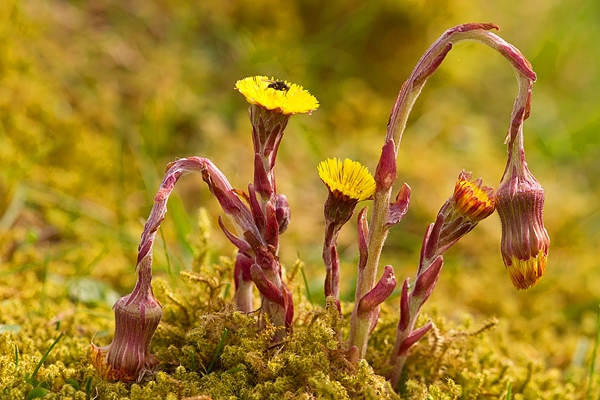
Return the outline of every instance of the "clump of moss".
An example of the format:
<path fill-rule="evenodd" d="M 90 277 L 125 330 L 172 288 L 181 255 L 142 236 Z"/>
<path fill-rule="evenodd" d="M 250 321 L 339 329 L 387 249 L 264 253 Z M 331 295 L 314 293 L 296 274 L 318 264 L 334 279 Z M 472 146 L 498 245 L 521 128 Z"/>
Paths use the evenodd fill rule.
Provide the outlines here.
<path fill-rule="evenodd" d="M 299 282 L 301 262 L 292 265 L 286 278 L 291 285 L 297 312 L 292 331 L 282 343 L 272 343 L 274 328 L 270 326 L 263 330 L 257 328 L 257 315 L 245 315 L 234 310 L 231 304 L 230 276 L 233 267 L 231 257 L 217 257 L 211 248 L 210 227 L 205 215 L 200 213 L 201 226 L 191 243 L 195 256 L 190 269 L 166 280 L 165 274 L 154 282 L 155 295 L 164 305 L 164 317 L 155 335 L 151 350 L 160 360 L 159 372 L 149 381 L 133 384 L 103 381 L 89 364 L 90 339 L 100 344 L 109 344 L 113 315 L 101 290 L 94 300 L 90 289 L 81 297 L 73 282 L 51 272 L 62 261 L 48 257 L 33 247 L 26 247 L 5 258 L 0 275 L 0 397 L 21 398 L 45 395 L 48 399 L 97 397 L 109 399 L 180 398 L 205 395 L 209 398 L 348 398 L 459 399 L 483 397 L 506 398 L 509 390 L 514 399 L 584 398 L 587 375 L 582 368 L 557 369 L 518 335 L 528 331 L 519 321 L 493 320 L 481 321 L 467 314 L 453 319 L 444 318 L 435 308 L 426 309 L 417 324 L 421 326 L 431 319 L 435 328 L 413 347 L 397 394 L 385 380 L 390 370 L 388 362 L 398 320 L 398 310 L 388 304 L 382 307 L 379 322 L 371 337 L 366 359 L 355 365 L 347 362 L 340 338 L 347 337 L 351 304 L 342 302 L 342 318 L 334 305 L 322 307 L 307 301 L 305 288 Z M 6 244 L 16 239 L 24 231 L 14 230 L 5 234 Z M 540 338 L 540 348 L 549 348 L 549 336 Z M 44 353 L 59 339 L 45 358 Z"/>
<path fill-rule="evenodd" d="M 466 398 L 514 398 L 535 399 L 580 398 L 583 393 L 580 389 L 586 380 L 583 375 L 568 377 L 563 375 L 556 369 L 548 367 L 543 359 L 530 356 L 524 345 L 502 331 L 504 323 L 493 318 L 478 324 L 473 321 L 473 317 L 465 313 L 460 320 L 452 321 L 442 316 L 434 309 L 431 314 L 419 317 L 421 326 L 429 319 L 433 322 L 433 328 L 427 339 L 420 342 L 412 348 L 399 392 L 403 399 L 436 399 L 440 400 Z M 384 373 L 390 368 L 385 365 L 392 345 L 387 342 L 393 337 L 395 324 L 385 322 L 392 318 L 388 308 L 383 314 L 383 322 L 373 335 L 368 359 L 377 372 Z"/>
<path fill-rule="evenodd" d="M 97 378 L 93 369 L 88 363 L 89 339 L 97 332 L 108 328 L 111 319 L 102 318 L 102 314 L 111 312 L 107 307 L 93 307 L 89 308 L 85 305 L 75 305 L 67 295 L 67 291 L 51 279 L 40 281 L 34 270 L 23 273 L 0 276 L 0 287 L 7 288 L 11 286 L 21 288 L 16 292 L 5 290 L 0 291 L 0 398 L 58 398 L 70 397 L 76 399 L 86 399 Z M 86 394 L 86 384 L 89 380 L 89 390 Z"/>
<path fill-rule="evenodd" d="M 157 380 L 165 379 L 171 382 L 164 387 L 163 395 L 174 390 L 181 396 L 209 395 L 215 398 L 330 398 L 334 399 L 353 398 L 398 398 L 383 376 L 377 375 L 365 361 L 355 365 L 347 362 L 339 339 L 343 323 L 335 307 L 320 308 L 306 305 L 306 299 L 291 333 L 281 343 L 273 344 L 274 326 L 268 324 L 266 329 L 259 329 L 256 315 L 246 315 L 234 310 L 230 302 L 223 298 L 223 281 L 219 280 L 231 269 L 231 260 L 222 257 L 219 264 L 208 267 L 197 258 L 195 272 L 181 272 L 186 287 L 176 293 L 169 290 L 165 282 L 159 280 L 156 286 L 156 297 L 163 299 L 164 317 L 154 339 L 154 352 L 162 362 Z M 292 269 L 291 275 L 296 275 L 297 267 Z M 160 383 L 156 390 L 161 393 Z"/>
<path fill-rule="evenodd" d="M 584 398 L 586 371 L 570 368 L 567 373 L 552 367 L 540 354 L 532 352 L 525 341 L 516 339 L 514 324 L 493 319 L 482 322 L 467 314 L 455 319 L 444 318 L 435 308 L 426 310 L 418 322 L 419 327 L 430 320 L 435 324 L 431 332 L 411 349 L 401 386 L 396 393 L 385 379 L 390 371 L 388 362 L 398 319 L 398 310 L 388 305 L 382 307 L 379 322 L 371 337 L 366 359 L 354 364 L 347 362 L 340 338 L 347 337 L 350 303 L 342 303 L 342 318 L 333 303 L 323 307 L 310 303 L 305 296 L 305 288 L 297 283 L 302 264 L 298 262 L 290 270 L 287 277 L 298 306 L 292 331 L 281 343 L 273 344 L 274 326 L 258 329 L 258 315 L 246 315 L 234 310 L 231 304 L 233 293 L 229 289 L 232 260 L 228 257 L 217 257 L 211 252 L 208 221 L 201 216 L 202 226 L 193 243 L 195 257 L 190 270 L 181 272 L 174 285 L 161 277 L 154 282 L 155 295 L 163 304 L 164 316 L 155 335 L 151 350 L 160 360 L 159 372 L 151 380 L 133 384 L 103 381 L 89 363 L 90 340 L 103 344 L 111 339 L 107 335 L 113 323 L 111 310 L 102 301 L 88 302 L 80 299 L 57 276 L 46 275 L 42 256 L 36 252 L 29 254 L 38 267 L 28 270 L 0 275 L 0 304 L 2 308 L 0 342 L 0 377 L 1 397 L 21 398 L 45 395 L 49 399 L 65 398 L 82 399 L 94 396 L 105 399 L 183 398 L 197 396 L 216 398 L 295 398 L 426 399 L 507 398 L 509 389 L 514 399 Z M 18 257 L 5 264 L 15 268 Z M 55 345 L 44 359 L 44 354 L 60 336 Z"/>

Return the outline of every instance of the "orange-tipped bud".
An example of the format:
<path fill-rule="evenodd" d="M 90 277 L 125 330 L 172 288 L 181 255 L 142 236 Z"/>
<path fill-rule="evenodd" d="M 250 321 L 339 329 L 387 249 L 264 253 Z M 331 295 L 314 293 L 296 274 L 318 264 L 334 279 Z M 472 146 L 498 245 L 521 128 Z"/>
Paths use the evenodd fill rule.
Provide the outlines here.
<path fill-rule="evenodd" d="M 462 170 L 456 183 L 453 197 L 455 212 L 465 217 L 474 222 L 478 222 L 486 218 L 492 214 L 494 210 L 494 203 L 492 198 L 493 190 L 485 186 L 481 187 L 482 182 L 481 177 L 474 182 L 470 182 L 471 174 Z"/>
<path fill-rule="evenodd" d="M 458 177 L 453 194 L 441 208 L 438 217 L 438 221 L 434 226 L 430 238 L 426 238 L 426 245 L 424 246 L 425 256 L 432 261 L 437 255 L 441 255 L 461 238 L 470 231 L 482 220 L 490 216 L 493 212 L 495 207 L 493 199 L 493 189 L 482 185 L 481 178 L 471 182 L 472 173 L 462 170 Z"/>
<path fill-rule="evenodd" d="M 515 168 L 511 169 L 500 186 L 496 194 L 495 202 L 502 224 L 502 235 L 501 250 L 503 259 L 513 284 L 518 289 L 523 290 L 533 286 L 544 275 L 550 240 L 543 221 L 543 209 L 545 197 L 544 190 L 525 166 L 519 175 Z"/>

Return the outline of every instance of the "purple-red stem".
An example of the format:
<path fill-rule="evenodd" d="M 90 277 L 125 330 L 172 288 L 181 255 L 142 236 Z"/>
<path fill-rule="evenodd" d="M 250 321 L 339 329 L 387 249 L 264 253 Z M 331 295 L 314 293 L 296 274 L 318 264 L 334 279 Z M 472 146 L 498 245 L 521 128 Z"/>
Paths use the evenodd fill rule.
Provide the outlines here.
<path fill-rule="evenodd" d="M 523 121 L 528 117 L 531 93 L 531 83 L 537 78 L 526 58 L 513 46 L 488 30 L 499 29 L 495 24 L 483 24 L 473 23 L 460 25 L 447 31 L 430 47 L 419 61 L 408 79 L 400 90 L 389 119 L 385 141 L 386 144 L 391 140 L 395 145 L 395 153 L 398 153 L 403 133 L 410 113 L 415 102 L 428 78 L 436 71 L 454 44 L 466 40 L 474 40 L 490 46 L 504 56 L 515 69 L 519 86 L 519 93 L 514 103 L 508 140 L 513 141 L 522 135 L 518 135 Z M 357 300 L 363 298 L 375 285 L 380 256 L 389 228 L 388 222 L 392 187 L 384 190 L 376 190 L 374 198 L 373 213 L 371 218 L 368 245 L 368 257 L 365 267 L 358 277 L 356 295 Z M 357 318 L 351 322 L 348 350 L 354 347 L 358 348 L 358 357 L 365 358 L 369 332 L 366 326 L 371 322 L 366 318 Z M 355 301 L 355 311 L 358 306 L 359 301 Z"/>

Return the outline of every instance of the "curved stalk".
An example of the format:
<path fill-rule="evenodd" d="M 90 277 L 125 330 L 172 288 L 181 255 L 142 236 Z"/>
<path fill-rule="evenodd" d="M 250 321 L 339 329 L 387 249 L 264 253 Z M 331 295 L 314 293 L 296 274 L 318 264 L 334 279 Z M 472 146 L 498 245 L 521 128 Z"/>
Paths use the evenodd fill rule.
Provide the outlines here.
<path fill-rule="evenodd" d="M 529 115 L 532 82 L 536 81 L 536 76 L 529 63 L 519 50 L 488 30 L 500 28 L 493 24 L 478 24 L 474 23 L 460 25 L 446 31 L 426 52 L 419 61 L 408 79 L 401 88 L 391 113 L 387 128 L 385 142 L 393 141 L 397 155 L 408 118 L 414 104 L 427 80 L 438 68 L 454 44 L 467 40 L 472 40 L 485 44 L 502 54 L 511 64 L 516 73 L 519 89 L 513 108 L 507 139 L 510 149 L 514 148 L 515 140 L 519 143 L 519 133 L 523 122 Z M 361 298 L 365 296 L 375 285 L 381 252 L 390 227 L 388 220 L 392 187 L 387 188 L 377 188 L 374 197 L 373 211 L 370 222 L 368 244 L 368 257 L 365 267 L 359 275 L 357 282 L 355 308 L 355 312 Z M 360 359 L 365 357 L 369 333 L 370 320 L 363 318 L 356 318 L 351 321 L 350 336 L 348 346 L 349 350 L 356 345 Z"/>

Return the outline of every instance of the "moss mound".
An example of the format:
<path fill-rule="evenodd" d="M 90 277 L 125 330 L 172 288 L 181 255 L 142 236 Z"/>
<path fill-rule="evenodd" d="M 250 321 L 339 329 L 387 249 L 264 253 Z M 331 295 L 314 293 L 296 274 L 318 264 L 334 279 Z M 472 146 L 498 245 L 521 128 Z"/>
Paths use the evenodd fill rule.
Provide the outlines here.
<path fill-rule="evenodd" d="M 105 399 L 189 398 L 216 399 L 347 399 L 397 399 L 522 398 L 529 399 L 582 398 L 586 377 L 583 371 L 568 376 L 557 369 L 548 369 L 543 361 L 529 356 L 522 343 L 514 343 L 502 329 L 503 323 L 494 319 L 479 324 L 466 314 L 459 320 L 447 320 L 434 309 L 419 318 L 422 325 L 430 318 L 434 324 L 432 332 L 412 348 L 398 395 L 384 377 L 390 370 L 388 362 L 397 323 L 397 310 L 386 306 L 382 308 L 380 321 L 371 338 L 367 359 L 353 365 L 344 356 L 345 349 L 339 338 L 346 337 L 351 304 L 343 304 L 343 318 L 339 317 L 335 306 L 323 308 L 312 304 L 306 299 L 304 285 L 294 285 L 297 314 L 292 332 L 281 343 L 273 344 L 274 326 L 257 329 L 257 316 L 241 314 L 233 309 L 227 276 L 231 274 L 232 260 L 222 256 L 217 264 L 208 262 L 208 235 L 201 235 L 204 239 L 196 251 L 192 270 L 181 272 L 177 290 L 163 279 L 155 280 L 155 294 L 164 306 L 164 316 L 154 337 L 151 350 L 161 361 L 158 372 L 146 382 L 130 384 L 103 381 L 89 363 L 90 339 L 101 345 L 111 342 L 112 314 L 105 304 L 83 301 L 64 288 L 65 282 L 33 271 L 10 273 L 4 270 L 0 281 L 2 314 L 0 341 L 0 381 L 5 398 L 63 398 L 84 399 L 90 396 Z M 297 261 L 287 276 L 290 282 L 296 282 L 303 264 Z"/>

